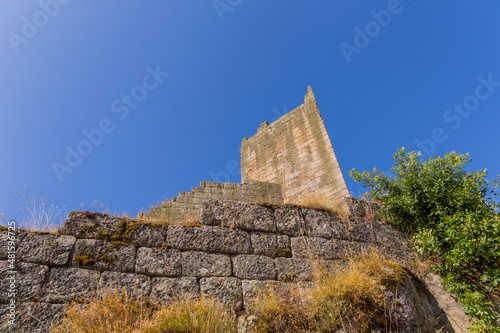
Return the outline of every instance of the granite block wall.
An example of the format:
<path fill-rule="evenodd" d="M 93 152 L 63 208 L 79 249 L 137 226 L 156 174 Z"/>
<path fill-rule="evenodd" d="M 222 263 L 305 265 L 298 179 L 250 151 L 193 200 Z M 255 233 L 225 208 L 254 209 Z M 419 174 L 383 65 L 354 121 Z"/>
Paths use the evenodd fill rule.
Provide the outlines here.
<path fill-rule="evenodd" d="M 206 295 L 217 297 L 237 311 L 246 310 L 261 286 L 268 285 L 283 287 L 294 285 L 305 288 L 311 287 L 312 272 L 315 263 L 334 270 L 345 263 L 347 259 L 373 247 L 400 262 L 407 262 L 411 255 L 407 249 L 404 236 L 390 226 L 380 221 L 370 222 L 363 218 L 363 206 L 346 201 L 357 215 L 345 221 L 334 214 L 292 206 L 278 205 L 261 205 L 225 200 L 209 200 L 201 204 L 200 223 L 192 226 L 170 224 L 164 225 L 95 213 L 71 212 L 59 234 L 33 233 L 17 230 L 16 235 L 17 246 L 15 264 L 9 261 L 6 253 L 0 252 L 1 291 L 0 296 L 0 316 L 5 319 L 10 300 L 7 294 L 8 272 L 15 273 L 17 293 L 15 297 L 19 328 L 39 329 L 42 333 L 61 313 L 61 309 L 72 300 L 91 297 L 97 292 L 125 289 L 137 299 L 149 298 L 154 301 L 168 303 L 178 297 Z M 9 233 L 4 229 L 0 234 L 0 249 L 5 248 Z M 0 330 L 8 331 L 4 322 Z"/>

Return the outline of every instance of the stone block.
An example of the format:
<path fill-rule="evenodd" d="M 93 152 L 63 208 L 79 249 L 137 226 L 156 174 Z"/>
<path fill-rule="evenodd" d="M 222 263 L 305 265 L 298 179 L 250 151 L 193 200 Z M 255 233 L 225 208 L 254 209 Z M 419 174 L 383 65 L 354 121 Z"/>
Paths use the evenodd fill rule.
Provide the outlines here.
<path fill-rule="evenodd" d="M 151 278 L 148 276 L 139 274 L 125 273 L 108 271 L 102 273 L 98 284 L 100 293 L 112 292 L 116 292 L 120 293 L 124 291 L 132 298 L 135 300 L 142 300 L 149 296 L 151 289 Z"/>
<path fill-rule="evenodd" d="M 385 222 L 378 221 L 373 224 L 373 226 L 375 237 L 375 243 L 376 243 L 382 246 L 389 247 L 404 249 L 409 249 L 408 243 L 409 245 L 408 237 L 401 232 L 395 227 Z"/>
<path fill-rule="evenodd" d="M 241 279 L 256 280 L 272 280 L 276 279 L 276 272 L 274 264 L 274 260 L 270 258 L 265 256 L 251 255 L 237 255 L 232 258 L 233 266 L 233 271 L 234 276 Z"/>
<path fill-rule="evenodd" d="M 185 276 L 204 277 L 213 276 L 231 276 L 231 260 L 229 255 L 221 254 L 217 254 L 193 251 L 187 251 L 182 253 L 182 274 Z"/>
<path fill-rule="evenodd" d="M 167 234 L 167 242 L 171 247 L 182 250 L 204 251 L 211 252 L 215 252 L 231 254 L 244 254 L 251 253 L 251 248 L 250 235 L 246 231 L 217 227 L 211 227 L 207 226 L 199 227 L 189 227 L 173 225 L 169 227 Z"/>
<path fill-rule="evenodd" d="M 349 197 L 345 197 L 343 200 L 343 204 L 349 212 L 350 215 L 357 217 L 362 217 L 371 216 L 376 217 L 379 213 L 382 207 L 378 204 L 369 202 L 355 198 Z"/>
<path fill-rule="evenodd" d="M 130 231 L 128 235 L 132 243 L 138 247 L 146 246 L 147 247 L 159 247 L 166 243 L 167 230 L 167 226 L 163 225 L 143 223 L 138 223 L 131 226 L 132 231 Z"/>
<path fill-rule="evenodd" d="M 343 240 L 334 239 L 330 240 L 319 237 L 295 237 L 291 239 L 292 254 L 294 258 L 331 260 L 334 259 L 347 259 L 360 254 L 360 243 Z"/>
<path fill-rule="evenodd" d="M 300 208 L 296 207 L 291 207 L 281 206 L 276 209 L 274 213 L 278 232 L 290 236 L 300 236 L 305 235 L 305 221 Z"/>
<path fill-rule="evenodd" d="M 313 261 L 309 259 L 283 258 L 275 258 L 275 264 L 277 273 L 277 277 L 279 281 L 288 282 L 311 281 L 313 278 L 313 270 L 314 268 Z"/>
<path fill-rule="evenodd" d="M 316 210 L 304 209 L 302 210 L 305 220 L 307 236 L 315 237 L 332 238 L 334 235 L 336 239 L 337 238 L 345 239 L 346 236 L 339 218 L 332 214 L 325 212 Z"/>
<path fill-rule="evenodd" d="M 18 229 L 9 232 L 8 228 L 2 228 L 0 232 L 0 260 L 8 259 L 9 248 L 13 245 L 8 243 L 13 241 L 15 246 L 14 253 L 18 249 L 20 244 L 23 239 L 27 234 L 24 230 Z"/>
<path fill-rule="evenodd" d="M 252 304 L 257 300 L 260 295 L 263 295 L 271 291 L 280 294 L 286 292 L 287 286 L 283 282 L 277 281 L 270 281 L 248 280 L 242 280 L 242 286 L 243 302 L 245 310 L 252 312 Z"/>
<path fill-rule="evenodd" d="M 95 294 L 99 279 L 99 273 L 93 270 L 82 269 L 73 267 L 55 267 L 50 269 L 48 280 L 42 288 L 41 297 L 42 301 L 52 303 L 67 303 L 73 300 L 80 299 L 87 299 L 95 295 Z"/>
<path fill-rule="evenodd" d="M 74 236 L 78 238 L 99 238 L 99 234 L 114 235 L 120 233 L 121 230 L 126 222 L 123 218 L 100 213 L 94 213 L 74 211 L 69 213 L 68 217 L 62 227 L 60 233 Z"/>
<path fill-rule="evenodd" d="M 51 234 L 37 234 L 29 233 L 24 238 L 19 247 L 17 255 L 21 261 L 42 264 L 46 264 L 52 266 L 61 266 L 67 264 L 72 250 L 76 242 L 76 238 L 72 236 L 62 236 Z"/>
<path fill-rule="evenodd" d="M 242 310 L 243 300 L 241 281 L 239 279 L 231 277 L 205 277 L 200 280 L 200 293 L 206 297 L 219 299 L 221 302 L 230 307 L 236 312 Z"/>
<path fill-rule="evenodd" d="M 5 333 L 10 332 L 23 332 L 48 333 L 52 323 L 57 323 L 62 317 L 65 304 L 55 304 L 36 302 L 27 302 L 25 303 L 17 304 L 16 310 L 16 318 L 14 326 L 9 325 L 7 321 L 3 320 L 7 318 L 7 314 L 11 312 L 7 304 L 0 304 L 0 318 L 3 318 L 0 322 L 0 331 Z"/>
<path fill-rule="evenodd" d="M 191 277 L 169 278 L 163 277 L 156 277 L 152 279 L 151 301 L 164 304 L 171 303 L 180 299 L 197 298 L 199 295 L 199 287 L 196 277 Z"/>
<path fill-rule="evenodd" d="M 278 235 L 270 233 L 263 233 L 255 232 L 251 234 L 252 247 L 254 251 L 254 254 L 267 256 L 272 257 L 291 257 L 291 253 L 290 238 L 285 235 Z"/>
<path fill-rule="evenodd" d="M 224 200 L 210 200 L 203 203 L 201 215 L 201 223 L 205 225 L 214 225 L 229 228 L 235 228 L 250 231 L 276 232 L 276 222 L 275 222 L 273 209 L 264 206 L 251 204 L 240 202 Z"/>
<path fill-rule="evenodd" d="M 341 239 L 345 239 L 359 242 L 372 243 L 376 242 L 376 236 L 374 226 L 375 225 L 363 218 L 358 218 L 354 217 L 346 221 L 342 221 L 346 236 Z"/>
<path fill-rule="evenodd" d="M 142 247 L 137 250 L 137 256 L 135 266 L 135 272 L 155 276 L 172 276 L 170 277 L 180 276 L 182 273 L 181 257 L 182 257 L 180 250 L 157 248 L 152 248 Z"/>
<path fill-rule="evenodd" d="M 136 249 L 134 245 L 120 244 L 121 243 L 115 244 L 104 241 L 92 239 L 78 239 L 75 246 L 75 250 L 72 261 L 74 266 L 99 270 L 112 270 L 124 272 L 135 272 L 135 267 Z"/>
<path fill-rule="evenodd" d="M 38 299 L 43 285 L 48 275 L 49 270 L 49 266 L 19 262 L 13 268 L 8 261 L 0 261 L 0 286 L 3 286 L 0 290 L 0 303 L 7 302 L 11 299 L 15 299 L 18 302 Z M 15 297 L 9 297 L 9 293 L 15 292 Z M 13 290 L 10 290 L 12 282 L 13 284 Z"/>

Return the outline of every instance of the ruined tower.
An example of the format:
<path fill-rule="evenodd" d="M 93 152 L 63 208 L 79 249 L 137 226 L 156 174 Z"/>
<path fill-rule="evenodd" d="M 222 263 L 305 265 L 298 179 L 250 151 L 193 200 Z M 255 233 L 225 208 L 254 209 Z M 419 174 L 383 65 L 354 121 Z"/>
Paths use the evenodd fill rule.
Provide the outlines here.
<path fill-rule="evenodd" d="M 241 158 L 241 168 L 242 180 L 248 179 L 263 182 L 276 183 L 281 185 L 283 198 L 286 203 L 294 203 L 307 196 L 324 196 L 331 199 L 349 196 L 347 188 L 320 113 L 311 87 L 308 87 L 308 92 L 304 98 L 304 103 L 271 124 L 264 122 L 253 137 L 242 139 Z"/>

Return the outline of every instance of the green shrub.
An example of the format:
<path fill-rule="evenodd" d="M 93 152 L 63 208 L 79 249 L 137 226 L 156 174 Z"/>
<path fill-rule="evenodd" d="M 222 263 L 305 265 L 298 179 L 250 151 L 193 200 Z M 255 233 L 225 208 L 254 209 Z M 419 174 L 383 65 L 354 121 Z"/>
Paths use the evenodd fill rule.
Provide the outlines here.
<path fill-rule="evenodd" d="M 391 169 L 393 176 L 380 172 L 375 168 L 370 172 L 366 171 L 361 173 L 354 169 L 349 172 L 350 176 L 369 190 L 365 197 L 382 203 L 384 208 L 381 213 L 385 219 L 411 234 L 417 251 L 425 255 L 434 257 L 436 264 L 434 268 L 443 276 L 448 290 L 456 294 L 466 312 L 475 318 L 471 329 L 480 332 L 500 332 L 500 328 L 494 325 L 499 316 L 493 305 L 500 299 L 500 221 L 498 213 L 499 204 L 494 200 L 500 177 L 491 181 L 486 180 L 487 171 L 466 171 L 465 164 L 472 162 L 468 154 L 463 155 L 452 152 L 443 157 L 429 157 L 426 162 L 420 157 L 421 153 L 407 152 L 402 147 L 393 156 L 396 161 Z"/>

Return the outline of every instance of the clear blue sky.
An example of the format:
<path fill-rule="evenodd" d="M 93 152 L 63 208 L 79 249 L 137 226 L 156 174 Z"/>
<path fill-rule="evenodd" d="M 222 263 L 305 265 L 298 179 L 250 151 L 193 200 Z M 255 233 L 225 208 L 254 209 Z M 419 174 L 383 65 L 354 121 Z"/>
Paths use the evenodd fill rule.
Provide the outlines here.
<path fill-rule="evenodd" d="M 260 124 L 300 105 L 308 85 L 312 87 L 349 189 L 357 197 L 363 190 L 346 175 L 349 169 L 388 169 L 392 164 L 392 155 L 401 145 L 413 150 L 421 150 L 415 140 L 425 141 L 427 151 L 440 155 L 453 150 L 472 155 L 474 169 L 488 168 L 491 178 L 499 174 L 500 74 L 500 3 L 496 1 L 326 1 L 250 1 L 246 0 L 194 1 L 70 1 L 66 0 L 16 1 L 2 1 L 0 8 L 0 208 L 7 216 L 17 217 L 16 202 L 7 191 L 23 192 L 25 186 L 32 195 L 41 192 L 69 212 L 96 200 L 117 211 L 128 211 L 133 217 L 142 208 L 165 196 L 172 197 L 199 184 L 200 180 L 223 179 L 222 172 L 231 172 L 230 181 L 240 182 L 240 174 L 233 171 L 235 161 L 239 162 L 239 146 L 242 138 L 252 136 Z M 67 148 L 87 155 L 67 159 Z M 84 131 L 92 136 L 93 144 L 86 138 Z"/>

